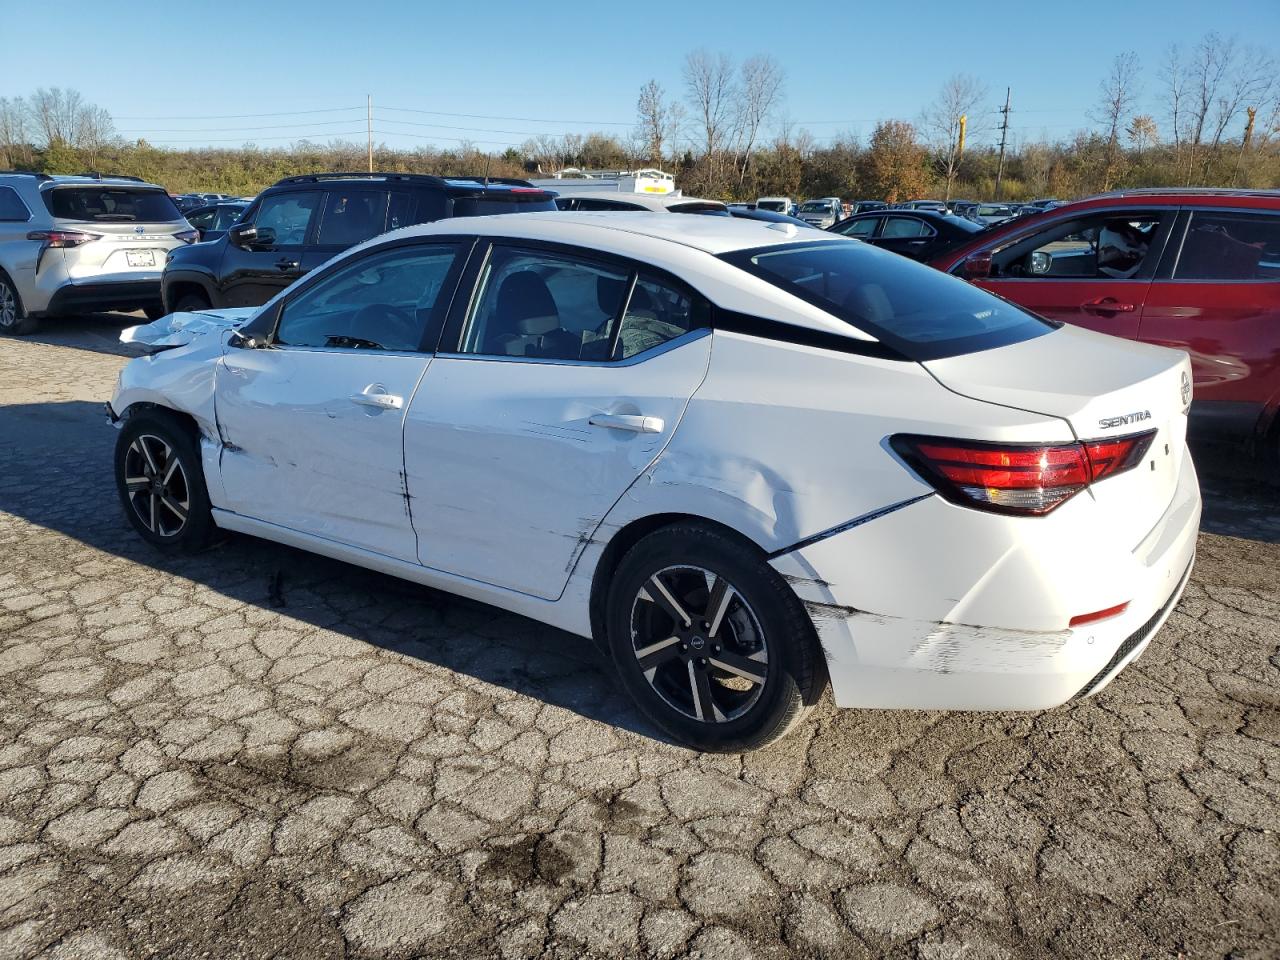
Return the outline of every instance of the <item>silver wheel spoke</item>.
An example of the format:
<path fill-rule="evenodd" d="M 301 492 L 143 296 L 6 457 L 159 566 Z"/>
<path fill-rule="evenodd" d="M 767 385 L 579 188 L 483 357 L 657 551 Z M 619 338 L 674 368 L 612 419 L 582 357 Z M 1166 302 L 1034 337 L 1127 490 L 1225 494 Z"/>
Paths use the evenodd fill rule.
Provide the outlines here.
<path fill-rule="evenodd" d="M 161 500 L 162 504 L 172 513 L 177 517 L 180 522 L 184 523 L 187 517 L 186 509 L 184 504 L 180 504 L 167 495 L 162 495 Z"/>
<path fill-rule="evenodd" d="M 159 469 L 152 453 L 147 445 L 145 437 L 140 437 L 136 443 L 152 474 L 157 473 Z"/>
<path fill-rule="evenodd" d="M 153 532 L 157 532 L 158 518 L 158 509 L 159 497 L 153 492 L 149 498 L 149 517 L 148 526 Z"/>
<path fill-rule="evenodd" d="M 736 593 L 724 577 L 717 577 L 711 590 L 706 613 L 706 620 L 709 624 L 708 631 L 708 638 L 715 638 L 730 604 Z"/>
<path fill-rule="evenodd" d="M 172 450 L 166 448 L 166 455 L 170 458 L 163 476 L 163 484 L 167 486 L 175 472 L 180 468 L 180 462 L 178 457 L 174 456 Z"/>
<path fill-rule="evenodd" d="M 647 646 L 636 650 L 636 654 L 641 670 L 647 674 L 663 663 L 678 655 L 679 651 L 679 637 L 672 636 Z"/>
<path fill-rule="evenodd" d="M 134 491 L 145 489 L 150 486 L 150 481 L 144 477 L 126 477 L 124 481 L 127 489 Z"/>
<path fill-rule="evenodd" d="M 696 718 L 705 722 L 720 722 L 724 720 L 724 716 L 714 701 L 708 675 L 705 670 L 698 670 L 691 660 L 688 664 L 688 670 Z"/>
<path fill-rule="evenodd" d="M 764 663 L 723 650 L 709 658 L 710 664 L 756 684 L 763 684 L 767 675 L 767 667 Z"/>
<path fill-rule="evenodd" d="M 658 574 L 654 574 L 647 583 L 646 595 L 677 622 L 685 626 L 689 625 L 692 621 L 681 605 L 662 582 Z"/>

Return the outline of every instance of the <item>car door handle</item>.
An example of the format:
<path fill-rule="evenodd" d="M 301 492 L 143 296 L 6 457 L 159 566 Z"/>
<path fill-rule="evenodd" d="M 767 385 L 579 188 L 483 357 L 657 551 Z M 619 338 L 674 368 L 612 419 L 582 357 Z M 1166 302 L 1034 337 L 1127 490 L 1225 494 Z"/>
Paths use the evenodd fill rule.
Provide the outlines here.
<path fill-rule="evenodd" d="M 1104 297 L 1081 304 L 1081 309 L 1088 313 L 1101 314 L 1134 312 L 1136 308 L 1135 304 L 1122 302 L 1110 297 Z"/>
<path fill-rule="evenodd" d="M 355 404 L 382 409 L 401 409 L 403 405 L 403 397 L 382 392 L 370 392 L 370 387 L 364 392 L 353 395 L 349 398 Z"/>
<path fill-rule="evenodd" d="M 589 425 L 639 433 L 661 433 L 664 428 L 664 422 L 662 418 L 648 416 L 634 415 L 598 414 L 589 417 Z"/>
<path fill-rule="evenodd" d="M 292 270 L 298 268 L 299 264 L 298 260 L 284 258 L 276 261 L 275 266 L 282 271 Z"/>

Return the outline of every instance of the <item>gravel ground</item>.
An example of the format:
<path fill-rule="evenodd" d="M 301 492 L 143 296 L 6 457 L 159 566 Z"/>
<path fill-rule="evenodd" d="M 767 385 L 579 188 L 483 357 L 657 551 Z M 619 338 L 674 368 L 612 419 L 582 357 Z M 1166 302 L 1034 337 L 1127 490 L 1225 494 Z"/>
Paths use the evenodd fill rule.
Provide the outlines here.
<path fill-rule="evenodd" d="M 718 957 L 1278 957 L 1280 942 L 1280 502 L 1250 464 L 1212 450 L 1201 455 L 1208 504 L 1197 566 L 1183 601 L 1143 657 L 1097 698 L 1039 715 L 837 711 L 826 701 L 789 740 L 749 756 L 704 756 L 664 742 L 630 708 L 587 642 L 496 610 L 264 542 L 239 537 L 197 558 L 167 559 L 145 548 L 121 516 L 110 475 L 111 431 L 99 412 L 126 353 L 113 340 L 126 317 L 52 323 L 30 340 L 0 342 L 0 957 Z"/>

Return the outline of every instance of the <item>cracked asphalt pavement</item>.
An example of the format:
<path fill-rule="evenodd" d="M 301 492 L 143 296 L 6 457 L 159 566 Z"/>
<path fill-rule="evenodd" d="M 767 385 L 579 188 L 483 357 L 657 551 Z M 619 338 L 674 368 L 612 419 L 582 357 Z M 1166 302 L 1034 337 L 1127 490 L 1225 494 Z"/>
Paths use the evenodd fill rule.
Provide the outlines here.
<path fill-rule="evenodd" d="M 118 507 L 109 464 L 114 435 L 100 411 L 127 351 L 113 341 L 129 317 L 53 321 L 30 340 L 0 340 L 0 958 L 245 957 L 915 957 L 919 958 L 1122 957 L 1280 957 L 1280 499 L 1249 462 L 1210 450 L 1200 457 L 1208 501 L 1197 566 L 1183 601 L 1142 658 L 1097 698 L 1041 714 L 838 711 L 825 701 L 792 737 L 750 756 L 705 756 L 665 742 L 631 708 L 588 642 L 493 609 L 244 536 L 200 556 L 174 559 L 152 552 L 132 532 Z"/>

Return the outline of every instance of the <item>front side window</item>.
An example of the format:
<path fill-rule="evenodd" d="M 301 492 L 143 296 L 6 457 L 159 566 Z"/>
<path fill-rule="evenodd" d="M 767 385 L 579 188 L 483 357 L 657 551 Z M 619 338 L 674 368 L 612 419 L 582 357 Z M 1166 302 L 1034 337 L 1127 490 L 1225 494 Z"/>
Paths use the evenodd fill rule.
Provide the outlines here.
<path fill-rule="evenodd" d="M 116 222 L 169 223 L 183 218 L 169 195 L 162 190 L 101 186 L 76 186 L 72 187 L 57 187 L 44 193 L 45 202 L 52 216 L 59 219 L 90 222 Z"/>
<path fill-rule="evenodd" d="M 261 235 L 262 231 L 268 229 L 274 232 L 276 246 L 299 246 L 305 243 L 308 227 L 315 210 L 319 204 L 321 194 L 316 191 L 304 191 L 273 194 L 263 199 L 254 223 Z"/>
<path fill-rule="evenodd" d="M 243 215 L 245 211 L 245 207 L 219 207 L 214 222 L 214 229 L 221 230 L 226 230 L 237 223 Z"/>
<path fill-rule="evenodd" d="M 900 238 L 913 238 L 926 237 L 933 234 L 933 228 L 923 221 L 915 218 L 901 217 L 890 217 L 886 221 L 881 237 L 885 239 Z"/>
<path fill-rule="evenodd" d="M 473 302 L 461 348 L 464 354 L 567 360 L 607 360 L 614 330 L 626 293 L 630 275 L 613 267 L 558 254 L 496 246 L 481 273 L 479 292 Z"/>
<path fill-rule="evenodd" d="M 347 192 L 334 191 L 328 194 L 324 210 L 321 216 L 316 244 L 343 247 L 351 246 L 384 232 L 387 217 L 388 195 L 386 191 L 364 189 Z"/>
<path fill-rule="evenodd" d="M 1193 213 L 1174 272 L 1174 279 L 1210 281 L 1229 280 L 1280 280 L 1280 216 L 1269 214 L 1198 212 Z"/>
<path fill-rule="evenodd" d="M 30 219 L 30 212 L 15 190 L 9 187 L 0 187 L 0 221 L 13 221 L 24 222 Z"/>
<path fill-rule="evenodd" d="M 875 337 L 912 360 L 926 360 L 966 353 L 1030 339 L 1052 331 L 1053 326 L 1020 308 L 963 281 L 875 246 L 839 241 L 809 242 L 742 251 L 723 255 L 724 260 L 816 306 Z"/>
<path fill-rule="evenodd" d="M 867 218 L 856 220 L 842 228 L 840 232 L 847 236 L 859 238 L 867 238 L 873 235 L 880 219 L 876 217 L 867 217 Z"/>
<path fill-rule="evenodd" d="M 1155 242 L 1161 223 L 1161 214 L 1154 212 L 1130 213 L 1106 212 L 1056 224 L 1012 245 L 993 256 L 991 279 L 1034 277 L 1104 280 L 1109 279 L 1137 279 L 1150 276 L 1155 266 Z"/>
<path fill-rule="evenodd" d="M 445 307 L 442 296 L 457 254 L 454 246 L 440 244 L 399 248 L 361 258 L 352 264 L 340 268 L 284 305 L 274 341 L 283 346 L 410 351 L 421 350 L 423 338 L 435 311 Z"/>

